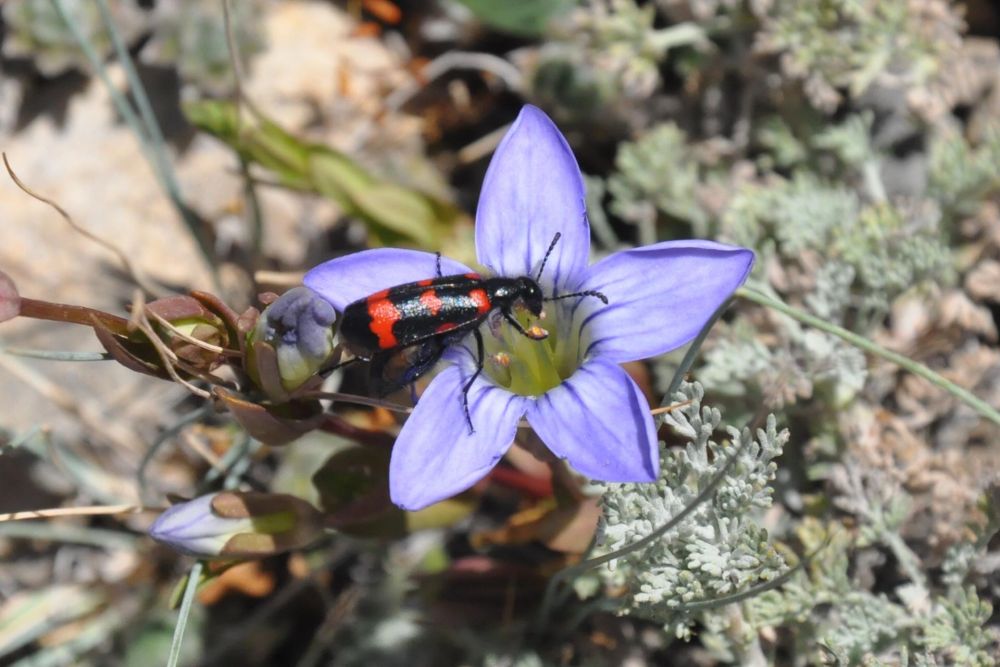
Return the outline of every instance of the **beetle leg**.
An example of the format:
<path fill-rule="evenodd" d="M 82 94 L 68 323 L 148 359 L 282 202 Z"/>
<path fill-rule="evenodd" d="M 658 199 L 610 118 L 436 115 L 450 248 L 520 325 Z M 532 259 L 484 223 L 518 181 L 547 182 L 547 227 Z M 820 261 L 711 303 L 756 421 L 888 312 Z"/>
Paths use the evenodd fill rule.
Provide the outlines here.
<path fill-rule="evenodd" d="M 344 361 L 342 361 L 325 368 L 322 368 L 316 373 L 321 377 L 325 378 L 335 371 L 353 364 L 357 362 L 366 360 L 358 356 L 354 356 Z"/>
<path fill-rule="evenodd" d="M 477 365 L 476 370 L 468 381 L 464 385 L 462 391 L 464 412 L 469 426 L 470 435 L 475 432 L 472 422 L 468 401 L 468 394 L 473 384 L 482 372 L 484 367 L 484 343 L 481 332 L 477 329 L 473 329 L 473 334 L 476 340 L 477 352 Z"/>
<path fill-rule="evenodd" d="M 437 363 L 447 346 L 446 340 L 439 338 L 432 338 L 411 347 L 381 351 L 372 356 L 369 372 L 376 393 L 380 396 L 384 396 L 407 385 L 411 385 L 411 396 L 413 383 L 432 368 Z"/>
<path fill-rule="evenodd" d="M 533 340 L 542 340 L 548 337 L 547 331 L 541 334 L 535 333 L 524 328 L 508 310 L 501 309 L 501 312 L 504 318 L 521 334 Z M 533 329 L 537 329 L 537 327 L 533 327 Z"/>
<path fill-rule="evenodd" d="M 441 254 L 439 250 L 436 254 L 436 277 L 441 279 L 442 275 L 441 262 Z"/>

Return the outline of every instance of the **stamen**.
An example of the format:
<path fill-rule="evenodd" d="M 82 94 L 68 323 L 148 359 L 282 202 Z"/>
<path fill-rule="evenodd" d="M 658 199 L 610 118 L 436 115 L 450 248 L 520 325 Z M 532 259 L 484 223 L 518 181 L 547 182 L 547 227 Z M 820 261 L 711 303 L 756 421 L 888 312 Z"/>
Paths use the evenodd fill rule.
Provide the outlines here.
<path fill-rule="evenodd" d="M 548 337 L 549 332 L 537 325 L 534 325 L 526 330 L 529 336 L 530 337 L 535 340 L 542 340 Z"/>

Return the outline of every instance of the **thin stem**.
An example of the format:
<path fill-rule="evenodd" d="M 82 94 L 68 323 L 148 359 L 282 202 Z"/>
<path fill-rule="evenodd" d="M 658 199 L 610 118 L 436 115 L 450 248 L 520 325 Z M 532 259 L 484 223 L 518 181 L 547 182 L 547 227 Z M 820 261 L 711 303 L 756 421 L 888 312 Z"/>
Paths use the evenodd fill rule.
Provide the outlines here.
<path fill-rule="evenodd" d="M 111 80 L 100 56 L 68 14 L 63 0 L 50 0 L 54 8 L 80 47 L 90 66 L 107 90 L 116 109 L 139 140 L 146 158 L 152 166 L 163 189 L 193 236 L 214 276 L 213 252 L 203 233 L 202 226 L 190 208 L 184 204 L 176 177 L 163 151 L 163 138 L 152 114 L 151 106 L 123 41 L 110 19 L 105 0 L 99 0 L 98 5 L 115 49 L 129 82 L 133 96 L 143 115 L 152 124 L 146 127 L 126 98 L 115 86 Z"/>
<path fill-rule="evenodd" d="M 31 510 L 0 514 L 0 523 L 19 520 L 73 516 L 98 516 L 137 513 L 151 509 L 131 504 L 120 504 L 118 505 L 107 505 L 80 507 L 67 507 Z"/>
<path fill-rule="evenodd" d="M 152 295 L 161 296 L 165 294 L 163 290 L 150 283 L 140 271 L 132 263 L 127 254 L 115 245 L 91 232 L 77 223 L 65 209 L 55 201 L 36 192 L 27 186 L 14 171 L 6 153 L 2 153 L 2 157 L 4 165 L 10 177 L 21 190 L 31 197 L 53 208 L 73 230 L 108 250 L 118 258 L 135 283 Z"/>
<path fill-rule="evenodd" d="M 0 352 L 11 355 L 23 357 L 47 360 L 77 362 L 103 361 L 112 359 L 111 354 L 104 352 L 72 351 L 40 350 L 11 347 L 0 345 Z"/>
<path fill-rule="evenodd" d="M 673 376 L 666 392 L 660 404 L 661 408 L 669 405 L 673 396 L 678 390 L 685 375 L 692 365 L 701 347 L 715 323 L 733 300 L 729 299 L 718 307 L 689 346 Z"/>
<path fill-rule="evenodd" d="M 150 102 L 123 40 L 112 19 L 106 0 L 97 0 L 96 4 L 118 59 L 125 72 L 133 99 L 138 110 L 147 135 L 155 150 L 154 154 L 160 169 L 165 171 L 170 167 L 164 155 L 165 141 L 156 119 Z"/>
<path fill-rule="evenodd" d="M 0 456 L 7 452 L 12 451 L 20 447 L 28 445 L 36 436 L 43 435 L 43 437 L 49 432 L 41 426 L 36 425 L 21 433 L 16 435 L 12 440 L 0 446 Z"/>
<path fill-rule="evenodd" d="M 392 411 L 407 414 L 412 412 L 413 408 L 389 401 L 351 394 L 336 392 L 310 391 L 302 394 L 300 398 L 328 399 L 333 401 L 382 408 Z"/>
<path fill-rule="evenodd" d="M 90 65 L 107 90 L 116 109 L 135 134 L 142 140 L 144 150 L 148 150 L 143 126 L 135 112 L 127 100 L 111 81 L 99 55 L 69 15 L 64 4 L 64 0 L 51 0 L 52 5 L 57 13 L 77 42 Z"/>
<path fill-rule="evenodd" d="M 714 493 L 738 459 L 742 450 L 750 439 L 742 439 L 740 445 L 730 455 L 725 464 L 697 496 L 677 514 L 646 536 L 625 546 L 597 557 L 586 560 L 558 572 L 549 579 L 538 614 L 538 624 L 541 628 L 546 625 L 554 593 L 557 585 L 563 581 L 581 573 L 640 550 L 650 545 L 678 525 Z"/>
<path fill-rule="evenodd" d="M 183 637 L 193 604 L 204 565 L 201 561 L 196 561 L 189 573 L 176 624 L 168 657 L 167 667 L 178 667 L 180 659 Z"/>
<path fill-rule="evenodd" d="M 111 550 L 116 549 L 135 549 L 138 537 L 128 532 L 40 521 L 20 521 L 15 523 L 6 523 L 0 526 L 0 536 L 7 538 L 15 538 L 84 545 Z"/>
<path fill-rule="evenodd" d="M 246 456 L 254 440 L 245 432 L 240 435 L 239 443 L 230 446 L 220 459 L 218 467 L 213 467 L 207 470 L 196 495 L 202 495 L 210 490 L 217 479 L 222 476 L 226 476 L 223 487 L 227 489 L 234 488 L 239 484 L 241 476 L 237 468 L 237 464 L 242 461 L 250 461 Z"/>
<path fill-rule="evenodd" d="M 161 175 L 162 183 L 168 195 L 198 244 L 208 264 L 212 267 L 213 252 L 204 238 L 202 226 L 183 201 L 180 187 L 166 150 L 166 143 L 143 84 L 121 35 L 114 23 L 106 0 L 97 0 L 97 5 L 118 59 L 125 72 L 131 94 L 138 109 L 152 146 L 151 154 Z"/>
<path fill-rule="evenodd" d="M 159 449 L 162 445 L 188 425 L 197 421 L 210 413 L 213 408 L 209 403 L 182 416 L 173 424 L 164 430 L 154 441 L 147 450 L 137 470 L 137 479 L 140 497 L 145 503 L 149 496 L 148 491 L 147 474 L 148 468 Z"/>
<path fill-rule="evenodd" d="M 419 79 L 397 89 L 385 97 L 385 108 L 396 111 L 424 86 L 451 70 L 479 70 L 490 73 L 502 81 L 510 90 L 518 91 L 523 88 L 524 78 L 521 71 L 509 61 L 502 57 L 484 52 L 450 51 L 439 56 L 423 67 Z"/>
<path fill-rule="evenodd" d="M 62 304 L 21 297 L 20 310 L 19 316 L 29 318 L 71 323 L 93 328 L 98 323 L 115 335 L 124 336 L 129 336 L 129 323 L 126 319 L 107 313 L 86 307 L 67 304 Z"/>
<path fill-rule="evenodd" d="M 841 327 L 793 307 L 753 289 L 743 287 L 737 290 L 736 295 L 753 302 L 773 309 L 798 321 L 838 337 L 860 349 L 885 359 L 927 380 L 934 385 L 948 392 L 989 420 L 1000 425 L 1000 412 L 967 390 L 941 376 L 922 364 L 901 354 L 891 351 L 864 337 Z"/>

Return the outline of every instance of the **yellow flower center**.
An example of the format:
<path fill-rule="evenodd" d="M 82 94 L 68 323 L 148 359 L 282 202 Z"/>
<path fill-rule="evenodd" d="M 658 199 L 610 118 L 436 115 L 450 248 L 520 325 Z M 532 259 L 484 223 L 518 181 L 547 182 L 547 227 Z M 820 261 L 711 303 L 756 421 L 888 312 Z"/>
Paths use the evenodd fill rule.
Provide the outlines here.
<path fill-rule="evenodd" d="M 548 332 L 548 336 L 541 340 L 530 338 L 518 331 L 503 318 L 484 325 L 482 332 L 485 346 L 484 372 L 497 384 L 516 394 L 527 396 L 539 396 L 556 387 L 573 374 L 580 365 L 579 353 L 577 343 L 579 337 L 565 325 L 564 305 L 557 303 L 549 303 L 541 318 L 536 318 L 523 308 L 515 309 L 514 316 L 525 329 L 538 326 Z"/>

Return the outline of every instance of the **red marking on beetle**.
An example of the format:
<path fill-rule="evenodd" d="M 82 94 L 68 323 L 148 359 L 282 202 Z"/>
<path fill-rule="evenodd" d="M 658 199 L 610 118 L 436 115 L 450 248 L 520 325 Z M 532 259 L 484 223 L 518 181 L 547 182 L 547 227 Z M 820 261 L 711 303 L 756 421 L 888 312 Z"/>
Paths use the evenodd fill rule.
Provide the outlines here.
<path fill-rule="evenodd" d="M 417 284 L 421 286 L 430 286 L 434 281 L 434 279 L 424 279 L 417 282 Z"/>
<path fill-rule="evenodd" d="M 440 311 L 443 304 L 441 300 L 437 295 L 435 289 L 429 289 L 422 293 L 419 298 L 420 303 L 430 312 L 431 316 L 437 316 Z"/>
<path fill-rule="evenodd" d="M 474 280 L 481 280 L 482 278 L 480 274 L 473 272 L 465 274 L 464 275 L 465 277 Z"/>
<path fill-rule="evenodd" d="M 368 313 L 371 320 L 369 326 L 371 331 L 378 339 L 378 344 L 381 349 L 390 349 L 398 345 L 398 341 L 393 331 L 393 326 L 401 317 L 401 313 L 393 303 L 386 297 L 376 298 L 381 292 L 368 298 Z"/>
<path fill-rule="evenodd" d="M 476 307 L 478 314 L 483 315 L 488 314 L 492 307 L 489 298 L 484 289 L 475 289 L 469 291 L 468 296 Z"/>
<path fill-rule="evenodd" d="M 372 294 L 366 298 L 370 308 L 376 302 L 385 299 L 389 295 L 390 289 L 385 289 Z"/>
<path fill-rule="evenodd" d="M 439 334 L 441 333 L 445 333 L 454 329 L 458 326 L 456 323 L 451 322 L 447 322 L 440 325 L 436 328 L 435 333 Z"/>

